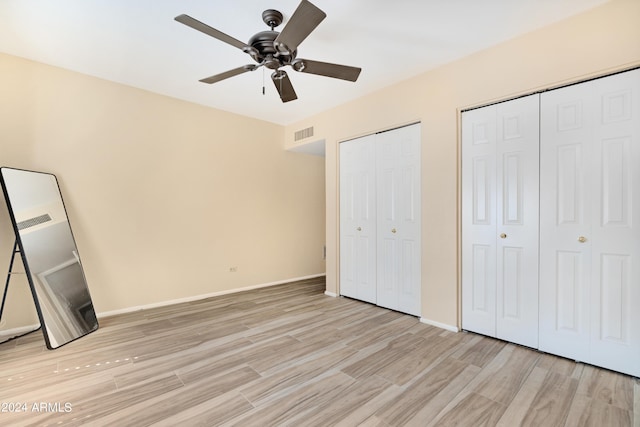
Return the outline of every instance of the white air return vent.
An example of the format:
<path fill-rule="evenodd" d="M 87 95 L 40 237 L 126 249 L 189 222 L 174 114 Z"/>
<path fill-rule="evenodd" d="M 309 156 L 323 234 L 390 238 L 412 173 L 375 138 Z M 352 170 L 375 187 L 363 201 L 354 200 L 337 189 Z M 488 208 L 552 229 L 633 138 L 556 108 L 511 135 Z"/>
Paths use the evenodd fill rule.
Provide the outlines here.
<path fill-rule="evenodd" d="M 48 213 L 43 215 L 37 216 L 17 223 L 18 230 L 22 230 L 25 229 L 41 224 L 48 222 L 52 220 Z"/>
<path fill-rule="evenodd" d="M 299 141 L 310 137 L 314 135 L 314 129 L 313 127 L 309 127 L 295 132 L 294 137 L 294 141 Z"/>

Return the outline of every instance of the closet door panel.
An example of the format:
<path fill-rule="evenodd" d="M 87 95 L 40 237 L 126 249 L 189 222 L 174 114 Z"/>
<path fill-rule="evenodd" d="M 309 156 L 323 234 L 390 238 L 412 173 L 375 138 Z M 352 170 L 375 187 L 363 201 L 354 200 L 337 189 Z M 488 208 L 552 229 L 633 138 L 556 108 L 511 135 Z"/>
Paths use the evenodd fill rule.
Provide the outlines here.
<path fill-rule="evenodd" d="M 496 169 L 497 227 L 496 235 L 497 245 L 496 291 L 497 305 L 496 337 L 534 348 L 538 346 L 538 233 L 539 173 L 539 98 L 537 94 L 505 102 L 497 105 Z"/>
<path fill-rule="evenodd" d="M 640 273 L 640 88 L 640 69 L 548 92 L 542 95 L 541 196 L 541 249 L 540 282 L 541 320 L 540 349 L 632 375 L 640 375 Z"/>
<path fill-rule="evenodd" d="M 396 131 L 390 131 L 376 135 L 377 183 L 379 194 L 377 207 L 379 215 L 377 226 L 379 259 L 377 277 L 377 305 L 397 310 L 398 300 L 398 290 L 400 282 L 400 254 L 399 247 L 401 243 L 396 235 L 390 232 L 391 228 L 396 227 L 399 218 L 398 193 L 400 188 L 398 145 L 393 137 Z"/>
<path fill-rule="evenodd" d="M 376 303 L 376 214 L 375 173 L 375 140 L 372 135 L 340 143 L 340 294 L 372 303 Z"/>
<path fill-rule="evenodd" d="M 398 295 L 398 310 L 407 313 L 418 316 L 421 314 L 421 187 L 421 124 L 416 124 L 398 129 L 399 137 L 400 186 L 399 191 L 400 227 L 396 227 L 396 233 L 391 230 L 393 235 L 398 235 L 401 241 L 400 254 L 401 258 L 400 269 L 400 283 Z"/>
<path fill-rule="evenodd" d="M 540 313 L 540 327 L 539 346 L 541 350 L 578 360 L 584 361 L 589 351 L 590 324 L 589 320 L 590 304 L 590 278 L 591 242 L 580 238 L 591 234 L 591 192 L 587 180 L 591 164 L 591 132 L 588 125 L 593 118 L 591 92 L 580 85 L 575 85 L 541 94 L 540 191 Z"/>
<path fill-rule="evenodd" d="M 489 106 L 464 112 L 462 123 L 462 308 L 462 329 L 496 337 L 496 256 L 497 246 L 496 179 L 496 106 Z"/>
<path fill-rule="evenodd" d="M 420 314 L 420 197 L 420 125 L 418 124 L 376 134 L 377 156 L 378 216 L 377 228 L 378 244 L 378 292 L 377 305 L 415 315 Z"/>
<path fill-rule="evenodd" d="M 591 302 L 591 363 L 636 376 L 640 375 L 640 271 L 640 70 L 635 70 L 590 82 L 594 94 L 595 118 L 593 123 L 594 149 L 592 168 L 594 217 L 591 240 L 593 248 Z"/>

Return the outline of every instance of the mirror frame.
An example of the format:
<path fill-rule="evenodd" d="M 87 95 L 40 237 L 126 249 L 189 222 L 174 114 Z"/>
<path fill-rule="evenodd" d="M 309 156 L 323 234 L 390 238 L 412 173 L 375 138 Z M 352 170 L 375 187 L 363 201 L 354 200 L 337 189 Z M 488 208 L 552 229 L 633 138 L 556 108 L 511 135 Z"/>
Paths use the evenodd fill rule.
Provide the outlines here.
<path fill-rule="evenodd" d="M 6 203 L 15 236 L 17 248 L 21 258 L 36 308 L 37 313 L 43 333 L 46 346 L 50 350 L 58 348 L 68 343 L 76 340 L 97 330 L 99 326 L 97 318 L 89 290 L 86 278 L 73 232 L 67 211 L 57 177 L 53 174 L 49 173 L 9 167 L 0 167 L 0 182 Z M 13 206 L 5 178 L 4 174 L 4 170 L 8 170 L 33 173 L 52 177 L 57 189 L 60 202 L 62 205 L 75 251 L 73 255 L 77 258 L 78 263 L 82 277 L 88 296 L 88 300 L 96 318 L 95 326 L 72 338 L 64 341 L 55 346 L 52 345 L 47 328 L 47 324 L 40 303 L 35 285 L 34 280 L 24 248 L 21 235 L 15 215 Z"/>

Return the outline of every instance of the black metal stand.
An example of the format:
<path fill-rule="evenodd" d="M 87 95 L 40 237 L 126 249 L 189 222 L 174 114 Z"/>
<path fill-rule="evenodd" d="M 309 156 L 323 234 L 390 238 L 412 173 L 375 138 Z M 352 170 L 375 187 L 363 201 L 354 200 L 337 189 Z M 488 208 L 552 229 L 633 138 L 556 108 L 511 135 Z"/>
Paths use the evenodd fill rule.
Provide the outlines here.
<path fill-rule="evenodd" d="M 18 246 L 18 241 L 16 240 L 14 244 L 8 271 L 7 276 L 6 282 L 3 294 L 2 301 L 0 305 L 0 320 L 2 319 L 10 282 L 12 274 L 25 274 L 22 272 L 14 272 L 13 267 L 15 259 L 16 254 L 21 252 Z M 40 329 L 40 325 L 39 327 L 33 330 L 17 336 L 10 338 L 8 341 L 19 338 L 23 336 L 27 335 Z"/>

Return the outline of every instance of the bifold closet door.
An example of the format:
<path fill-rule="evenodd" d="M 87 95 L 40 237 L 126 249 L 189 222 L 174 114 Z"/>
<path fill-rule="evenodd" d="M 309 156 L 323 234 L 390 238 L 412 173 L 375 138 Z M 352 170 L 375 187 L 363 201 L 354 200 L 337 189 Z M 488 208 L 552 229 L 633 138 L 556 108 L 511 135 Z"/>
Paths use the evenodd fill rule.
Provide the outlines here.
<path fill-rule="evenodd" d="M 533 95 L 465 112 L 462 117 L 462 325 L 465 329 L 535 348 L 538 344 L 538 230 L 539 162 L 539 95 Z"/>
<path fill-rule="evenodd" d="M 421 131 L 420 124 L 416 124 L 340 143 L 340 294 L 413 315 L 420 315 L 421 267 L 421 242 L 420 151 Z"/>
<path fill-rule="evenodd" d="M 541 250 L 540 279 L 540 349 L 549 352 L 640 377 L 640 69 L 543 93 L 541 100 L 541 183 L 540 238 Z"/>
<path fill-rule="evenodd" d="M 489 106 L 462 113 L 462 329 L 494 337 L 496 336 L 496 258 L 497 252 L 496 175 L 496 106 Z"/>
<path fill-rule="evenodd" d="M 421 130 L 420 123 L 381 133 L 376 135 L 377 154 L 376 158 L 377 202 L 377 252 L 378 256 L 377 275 L 377 305 L 414 315 L 420 315 L 421 265 L 421 242 L 420 151 Z"/>
<path fill-rule="evenodd" d="M 377 300 L 376 277 L 376 197 L 375 158 L 376 154 L 375 135 L 370 135 L 341 143 L 339 152 L 340 160 L 340 294 L 375 304 Z"/>

